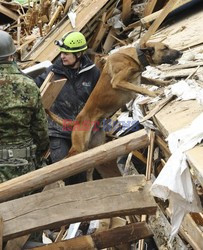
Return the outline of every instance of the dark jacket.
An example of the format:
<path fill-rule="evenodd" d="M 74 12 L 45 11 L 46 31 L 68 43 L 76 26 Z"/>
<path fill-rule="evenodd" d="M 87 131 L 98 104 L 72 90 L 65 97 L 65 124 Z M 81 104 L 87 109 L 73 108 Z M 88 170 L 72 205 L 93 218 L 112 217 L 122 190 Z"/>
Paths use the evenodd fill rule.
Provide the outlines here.
<path fill-rule="evenodd" d="M 54 72 L 54 76 L 55 80 L 61 79 L 65 77 L 68 79 L 55 101 L 51 107 L 51 111 L 58 115 L 60 117 L 64 119 L 74 120 L 85 104 L 88 98 L 95 86 L 100 75 L 100 71 L 86 55 L 83 55 L 81 61 L 81 65 L 79 69 L 72 69 L 68 67 L 63 65 L 60 58 L 51 66 L 47 70 L 47 71 L 40 76 L 35 79 L 36 82 L 39 88 L 50 71 Z M 66 138 L 70 138 L 71 131 L 64 131 L 64 129 L 53 121 L 54 120 L 49 119 L 49 135 L 52 136 Z"/>

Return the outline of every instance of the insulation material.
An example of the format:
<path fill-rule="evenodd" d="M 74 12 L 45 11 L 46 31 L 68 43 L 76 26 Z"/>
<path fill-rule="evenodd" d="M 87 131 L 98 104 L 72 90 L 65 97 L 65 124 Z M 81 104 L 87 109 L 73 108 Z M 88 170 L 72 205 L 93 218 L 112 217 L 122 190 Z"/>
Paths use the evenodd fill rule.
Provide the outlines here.
<path fill-rule="evenodd" d="M 172 154 L 166 164 L 157 178 L 153 184 L 151 188 L 152 195 L 160 198 L 166 200 L 168 198 L 172 206 L 172 226 L 171 237 L 171 242 L 178 231 L 185 214 L 189 212 L 201 212 L 202 210 L 199 198 L 196 193 L 196 190 L 194 189 L 185 153 L 187 150 L 191 149 L 196 145 L 202 141 L 203 137 L 203 112 L 192 123 L 189 127 L 182 129 L 170 134 L 167 139 L 169 146 L 169 148 Z"/>

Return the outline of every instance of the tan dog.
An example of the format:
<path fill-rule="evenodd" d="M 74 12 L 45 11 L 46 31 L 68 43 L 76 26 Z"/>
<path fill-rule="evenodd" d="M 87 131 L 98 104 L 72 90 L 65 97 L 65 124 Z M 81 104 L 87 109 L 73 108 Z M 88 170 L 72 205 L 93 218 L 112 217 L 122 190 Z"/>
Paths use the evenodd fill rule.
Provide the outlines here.
<path fill-rule="evenodd" d="M 174 63 L 176 59 L 180 57 L 182 53 L 176 50 L 171 49 L 162 43 L 152 42 L 147 44 L 145 48 L 136 50 L 134 47 L 122 48 L 117 52 L 108 56 L 100 77 L 94 89 L 84 107 L 76 118 L 76 122 L 72 132 L 72 147 L 69 152 L 68 156 L 70 156 L 85 151 L 89 149 L 93 138 L 95 125 L 102 121 L 104 118 L 108 118 L 120 108 L 134 98 L 137 93 L 154 97 L 157 93 L 150 91 L 140 85 L 141 81 L 145 83 L 150 82 L 146 78 L 142 78 L 141 75 L 147 63 L 151 65 L 158 65 L 164 63 Z M 163 86 L 163 81 L 152 80 L 150 83 L 155 85 L 159 85 Z"/>

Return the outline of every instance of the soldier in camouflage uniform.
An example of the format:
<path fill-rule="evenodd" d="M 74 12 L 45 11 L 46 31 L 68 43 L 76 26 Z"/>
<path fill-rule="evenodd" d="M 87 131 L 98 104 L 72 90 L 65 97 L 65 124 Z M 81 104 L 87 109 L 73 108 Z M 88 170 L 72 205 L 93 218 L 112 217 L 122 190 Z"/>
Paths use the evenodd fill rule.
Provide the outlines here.
<path fill-rule="evenodd" d="M 0 182 L 2 182 L 21 175 L 36 169 L 39 167 L 39 163 L 49 146 L 48 129 L 46 115 L 42 105 L 40 94 L 39 90 L 34 81 L 22 73 L 18 68 L 13 56 L 16 50 L 12 39 L 10 35 L 4 31 L 0 31 L 0 112 Z"/>

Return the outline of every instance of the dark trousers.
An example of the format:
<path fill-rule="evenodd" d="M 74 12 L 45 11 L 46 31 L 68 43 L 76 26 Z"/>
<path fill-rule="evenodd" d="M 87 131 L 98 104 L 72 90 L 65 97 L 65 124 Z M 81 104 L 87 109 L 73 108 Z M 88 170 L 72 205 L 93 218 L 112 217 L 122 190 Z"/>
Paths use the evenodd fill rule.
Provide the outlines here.
<path fill-rule="evenodd" d="M 67 138 L 51 137 L 50 138 L 50 155 L 52 163 L 58 162 L 66 157 L 71 147 L 71 140 Z M 83 182 L 87 181 L 86 180 L 86 172 L 83 172 L 65 179 L 64 180 L 66 184 L 75 184 Z"/>

